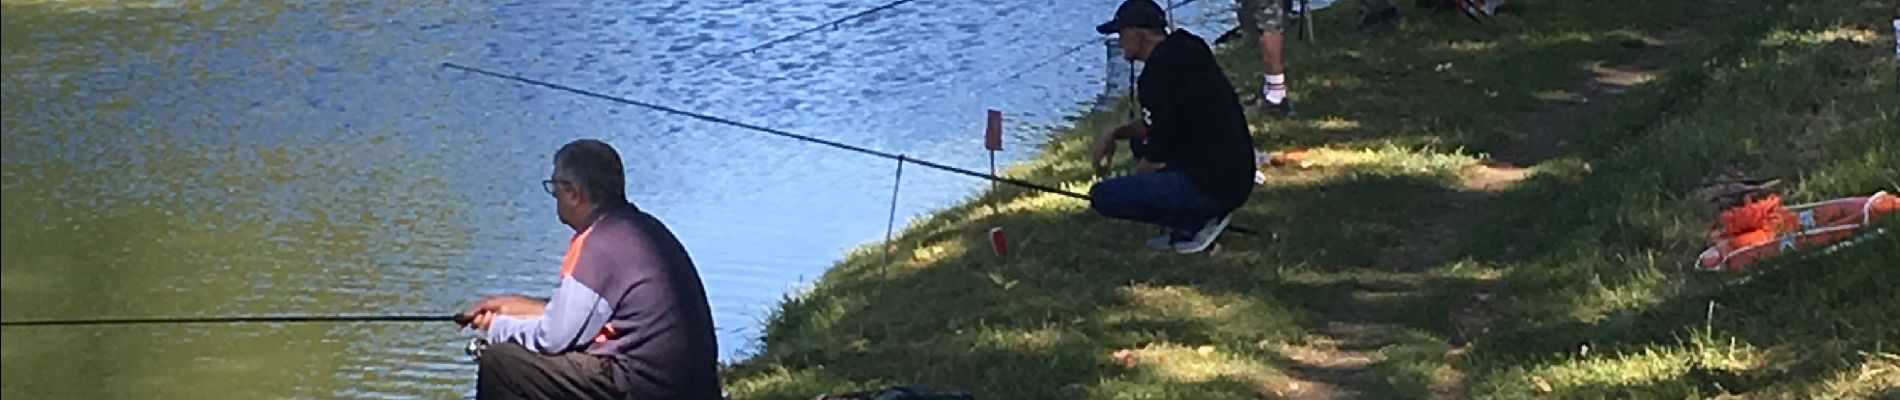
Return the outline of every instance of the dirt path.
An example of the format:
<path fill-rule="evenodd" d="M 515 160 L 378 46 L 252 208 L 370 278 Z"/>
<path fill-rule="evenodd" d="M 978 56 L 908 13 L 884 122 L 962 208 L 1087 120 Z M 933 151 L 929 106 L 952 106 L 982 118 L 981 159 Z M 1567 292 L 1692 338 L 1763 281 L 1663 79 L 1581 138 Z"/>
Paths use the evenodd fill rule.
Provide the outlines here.
<path fill-rule="evenodd" d="M 1668 40 L 1647 41 L 1635 61 L 1619 66 L 1598 65 L 1591 68 L 1596 75 L 1570 92 L 1547 100 L 1547 106 L 1527 119 L 1521 135 L 1493 155 L 1493 162 L 1469 172 L 1460 189 L 1428 201 L 1441 207 L 1411 228 L 1406 241 L 1384 251 L 1369 269 L 1340 274 L 1340 285 L 1348 301 L 1329 303 L 1318 311 L 1320 325 L 1305 344 L 1286 349 L 1295 364 L 1288 370 L 1294 381 L 1280 390 L 1286 399 L 1341 399 L 1373 397 L 1367 390 L 1385 384 L 1370 368 L 1381 360 L 1380 349 L 1396 342 L 1406 326 L 1395 321 L 1405 316 L 1404 299 L 1429 295 L 1426 285 L 1433 277 L 1430 268 L 1448 261 L 1446 253 L 1458 238 L 1489 217 L 1489 203 L 1494 195 L 1531 176 L 1531 167 L 1561 153 L 1581 125 L 1603 113 L 1626 89 L 1650 81 L 1666 54 L 1668 45 L 1683 35 L 1671 33 Z M 1497 301 L 1488 282 L 1479 282 L 1460 299 L 1448 318 L 1449 332 L 1437 332 L 1456 347 L 1454 357 L 1466 343 L 1487 332 L 1495 316 L 1489 305 Z M 1454 382 L 1431 388 L 1435 398 L 1460 398 L 1463 390 Z"/>

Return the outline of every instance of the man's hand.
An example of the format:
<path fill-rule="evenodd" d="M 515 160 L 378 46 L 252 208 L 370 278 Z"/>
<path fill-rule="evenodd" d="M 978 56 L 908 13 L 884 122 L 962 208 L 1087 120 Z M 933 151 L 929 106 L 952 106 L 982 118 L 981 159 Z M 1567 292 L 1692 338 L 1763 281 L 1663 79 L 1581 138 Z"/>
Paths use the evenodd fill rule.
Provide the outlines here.
<path fill-rule="evenodd" d="M 1091 152 L 1092 158 L 1092 165 L 1097 176 L 1107 176 L 1112 163 L 1114 154 L 1118 150 L 1116 130 L 1111 130 L 1099 136 L 1094 144 Z"/>
<path fill-rule="evenodd" d="M 471 328 L 477 330 L 486 330 L 492 323 L 494 319 L 498 314 L 491 312 L 484 312 L 486 313 L 475 314 L 469 323 L 465 328 Z"/>
<path fill-rule="evenodd" d="M 1092 164 L 1097 175 L 1106 177 L 1112 164 L 1113 156 L 1117 148 L 1116 141 L 1121 140 L 1132 140 L 1145 139 L 1147 135 L 1147 127 L 1143 121 L 1135 120 L 1107 131 L 1100 135 L 1091 150 Z"/>
<path fill-rule="evenodd" d="M 499 295 L 484 297 L 473 304 L 465 314 L 474 317 L 469 326 L 479 330 L 486 329 L 496 316 L 503 315 L 525 318 L 538 317 L 545 312 L 547 300 L 518 295 Z"/>

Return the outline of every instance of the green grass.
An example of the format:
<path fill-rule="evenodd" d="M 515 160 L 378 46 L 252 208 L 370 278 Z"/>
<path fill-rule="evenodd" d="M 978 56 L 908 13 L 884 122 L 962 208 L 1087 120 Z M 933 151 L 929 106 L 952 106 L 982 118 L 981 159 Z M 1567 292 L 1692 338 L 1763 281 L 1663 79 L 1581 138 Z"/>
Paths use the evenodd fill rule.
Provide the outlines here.
<path fill-rule="evenodd" d="M 1900 298 L 1887 284 L 1900 278 L 1900 235 L 1893 235 L 1826 257 L 1796 258 L 1771 264 L 1755 280 L 1724 286 L 1736 276 L 1687 273 L 1683 268 L 1707 242 L 1699 236 L 1710 214 L 1686 195 L 1703 177 L 1727 163 L 1792 180 L 1791 203 L 1859 195 L 1900 187 L 1900 101 L 1889 37 L 1853 25 L 1880 27 L 1878 4 L 1837 1 L 1774 7 L 1781 18 L 1733 26 L 1706 36 L 1723 38 L 1698 53 L 1701 63 L 1670 68 L 1667 78 L 1622 100 L 1603 120 L 1587 129 L 1568 159 L 1550 163 L 1541 175 L 1496 202 L 1497 217 L 1465 242 L 1467 257 L 1505 266 L 1506 307 L 1501 331 L 1474 349 L 1474 394 L 1505 398 L 1531 396 L 1535 382 L 1543 381 L 1565 398 L 1753 396 L 1763 398 L 1857 398 L 1899 386 Z"/>
<path fill-rule="evenodd" d="M 1847 21 L 1879 27 L 1870 2 L 1821 0 L 1798 7 L 1743 1 L 1731 4 L 1613 0 L 1592 2 L 1524 1 L 1521 13 L 1488 26 L 1409 8 L 1404 30 L 1379 37 L 1342 31 L 1356 12 L 1350 3 L 1319 15 L 1321 43 L 1292 42 L 1290 70 L 1301 116 L 1255 123 L 1261 148 L 1316 147 L 1310 168 L 1280 168 L 1237 215 L 1235 223 L 1274 234 L 1227 236 L 1211 254 L 1180 256 L 1141 249 L 1152 228 L 1104 219 L 1076 200 L 1004 187 L 912 222 L 888 248 L 875 244 L 856 251 L 807 289 L 788 296 L 766 325 L 756 356 L 728 367 L 724 377 L 736 399 L 794 399 L 896 383 L 962 389 L 990 399 L 1096 398 L 1278 398 L 1295 378 L 1293 352 L 1311 344 L 1324 315 L 1350 305 L 1406 331 L 1380 351 L 1366 395 L 1376 398 L 1422 397 L 1451 390 L 1473 397 L 1534 397 L 1538 381 L 1565 397 L 1694 397 L 1730 392 L 1795 397 L 1866 394 L 1896 380 L 1895 298 L 1897 235 L 1826 257 L 1796 261 L 1747 283 L 1718 289 L 1725 276 L 1690 274 L 1676 268 L 1707 244 L 1696 237 L 1708 216 L 1683 197 L 1698 179 L 1717 166 L 1737 161 L 1794 179 L 1793 199 L 1810 200 L 1896 187 L 1900 154 L 1894 67 L 1883 55 L 1890 43 L 1864 43 L 1832 29 Z M 1460 237 L 1449 261 L 1405 278 L 1374 266 L 1383 252 L 1399 244 L 1428 215 L 1445 212 L 1441 199 L 1469 195 L 1458 182 L 1486 156 L 1522 134 L 1527 118 L 1593 75 L 1590 66 L 1632 61 L 1650 39 L 1684 33 L 1695 39 L 1671 46 L 1660 79 L 1632 90 L 1526 182 L 1496 196 L 1488 222 Z M 1033 160 L 1010 168 L 1008 175 L 1084 191 L 1093 181 L 1083 154 L 1090 137 L 1115 123 L 1123 109 L 1080 116 Z M 1452 352 L 1446 315 L 1479 285 L 1498 291 L 1499 324 L 1463 352 Z M 1258 56 L 1250 46 L 1233 46 L 1218 53 L 1242 92 L 1258 86 Z M 1421 279 L 1423 290 L 1352 302 L 1353 288 L 1391 279 Z M 993 255 L 984 234 L 995 225 L 1008 230 L 1014 254 Z"/>

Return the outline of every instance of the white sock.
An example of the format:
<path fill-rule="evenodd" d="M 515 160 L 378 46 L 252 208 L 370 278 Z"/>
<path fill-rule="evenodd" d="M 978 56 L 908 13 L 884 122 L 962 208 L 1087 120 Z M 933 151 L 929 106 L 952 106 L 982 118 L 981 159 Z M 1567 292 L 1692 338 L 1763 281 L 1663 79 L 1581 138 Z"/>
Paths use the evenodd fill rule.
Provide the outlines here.
<path fill-rule="evenodd" d="M 1263 87 L 1263 97 L 1268 103 L 1278 104 L 1282 103 L 1287 97 L 1287 88 L 1285 74 L 1269 74 L 1265 76 L 1266 83 Z"/>

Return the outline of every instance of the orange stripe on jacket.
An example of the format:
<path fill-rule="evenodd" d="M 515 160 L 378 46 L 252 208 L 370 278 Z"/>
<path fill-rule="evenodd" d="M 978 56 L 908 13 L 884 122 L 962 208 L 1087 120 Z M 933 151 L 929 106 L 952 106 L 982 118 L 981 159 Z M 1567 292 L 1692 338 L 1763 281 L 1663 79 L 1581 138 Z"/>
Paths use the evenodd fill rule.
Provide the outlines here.
<path fill-rule="evenodd" d="M 571 277 L 577 265 L 586 240 L 592 231 L 592 225 L 589 228 L 576 235 L 571 242 L 563 260 L 561 272 L 561 278 Z"/>
<path fill-rule="evenodd" d="M 568 250 L 564 257 L 561 273 L 562 278 L 566 278 L 571 277 L 577 265 L 586 241 L 592 231 L 592 225 L 589 228 L 576 235 L 571 242 Z M 611 339 L 616 333 L 609 323 L 609 325 L 603 325 L 601 330 L 594 338 L 593 343 L 603 343 Z"/>

